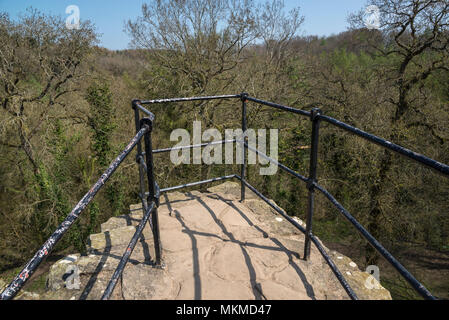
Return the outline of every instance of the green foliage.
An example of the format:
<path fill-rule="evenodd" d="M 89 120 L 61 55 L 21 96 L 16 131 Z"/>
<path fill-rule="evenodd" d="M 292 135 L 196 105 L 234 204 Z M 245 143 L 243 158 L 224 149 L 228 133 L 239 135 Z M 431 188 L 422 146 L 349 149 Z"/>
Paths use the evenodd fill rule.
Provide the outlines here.
<path fill-rule="evenodd" d="M 76 135 L 69 137 L 66 134 L 66 129 L 60 120 L 54 123 L 53 129 L 47 141 L 49 152 L 52 156 L 53 161 L 39 164 L 39 170 L 35 177 L 34 189 L 39 200 L 31 219 L 33 227 L 39 238 L 45 240 L 66 217 L 70 212 L 72 208 L 68 195 L 70 195 L 73 187 L 72 178 L 70 168 L 72 168 L 71 157 L 74 147 L 79 142 L 80 136 Z M 59 246 L 63 247 L 69 245 L 80 246 L 81 242 L 80 230 L 79 226 L 76 226 L 69 231 L 68 235 Z"/>
<path fill-rule="evenodd" d="M 110 181 L 106 187 L 106 199 L 108 200 L 113 216 L 122 215 L 125 211 L 125 204 L 126 180 L 124 180 L 122 176 L 118 174 Z"/>
<path fill-rule="evenodd" d="M 104 80 L 93 83 L 87 89 L 86 99 L 90 107 L 90 112 L 89 123 L 92 135 L 92 141 L 91 146 L 94 156 L 91 160 L 89 175 L 86 172 L 87 168 L 86 164 L 82 164 L 83 168 L 83 174 L 86 173 L 85 181 L 87 186 L 91 185 L 92 181 L 91 177 L 95 174 L 101 174 L 116 153 L 118 153 L 123 149 L 120 143 L 117 147 L 112 146 L 112 141 L 114 130 L 117 126 L 115 119 L 116 111 L 112 105 L 112 94 L 109 84 Z M 124 208 L 125 188 L 125 184 L 119 170 L 109 181 L 105 188 L 105 198 L 108 202 L 113 215 L 118 215 L 123 213 Z M 95 218 L 98 214 L 99 208 L 97 203 L 95 209 L 91 208 L 91 212 L 96 211 Z M 95 169 L 95 163 L 99 165 Z"/>
<path fill-rule="evenodd" d="M 93 141 L 92 148 L 95 156 L 100 166 L 104 167 L 108 165 L 108 161 L 110 157 L 111 147 L 111 135 L 116 126 L 114 122 L 114 110 L 112 106 L 112 94 L 107 83 L 103 81 L 101 82 L 95 83 L 87 88 L 86 99 L 90 106 L 90 111 L 89 124 L 91 128 Z"/>

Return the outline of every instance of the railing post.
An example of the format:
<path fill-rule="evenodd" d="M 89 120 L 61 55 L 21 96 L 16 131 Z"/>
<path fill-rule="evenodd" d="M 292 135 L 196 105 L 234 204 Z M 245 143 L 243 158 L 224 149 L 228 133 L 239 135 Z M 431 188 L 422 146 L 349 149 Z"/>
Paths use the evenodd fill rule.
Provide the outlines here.
<path fill-rule="evenodd" d="M 144 213 L 146 211 L 147 205 L 145 197 L 145 187 L 144 174 L 144 170 L 141 164 L 141 162 L 145 160 L 144 159 L 142 153 L 142 147 L 140 139 L 137 145 L 137 151 L 136 162 L 138 163 L 139 171 L 139 179 L 140 193 L 139 195 L 141 199 L 142 203 L 142 209 Z M 136 99 L 132 101 L 132 107 L 134 110 L 135 118 L 135 122 L 136 131 L 137 133 L 140 129 L 140 120 L 139 111 L 137 107 L 136 108 L 136 104 L 141 102 L 140 101 Z"/>
<path fill-rule="evenodd" d="M 316 181 L 317 159 L 318 155 L 319 129 L 320 118 L 317 116 L 321 114 L 321 110 L 317 108 L 313 108 L 311 112 L 312 129 L 311 138 L 310 165 L 309 163 L 309 176 L 307 184 L 307 187 L 309 191 L 308 196 L 308 209 L 306 221 L 306 229 L 304 249 L 304 260 L 308 259 L 310 255 L 310 238 L 312 231 L 312 225 L 314 209 L 314 184 Z"/>
<path fill-rule="evenodd" d="M 160 192 L 156 192 L 157 187 L 158 188 L 154 178 L 154 169 L 153 162 L 152 145 L 151 134 L 153 125 L 152 121 L 148 118 L 144 118 L 140 120 L 141 127 L 146 125 L 150 128 L 144 136 L 145 150 L 145 155 L 147 171 L 147 176 L 149 192 L 147 199 L 147 203 L 154 201 L 158 207 L 159 203 L 158 194 Z M 151 218 L 155 252 L 156 265 L 160 267 L 162 258 L 161 249 L 160 236 L 158 219 L 157 206 L 153 211 Z"/>
<path fill-rule="evenodd" d="M 242 154 L 241 175 L 241 201 L 242 203 L 245 199 L 245 186 L 244 181 L 246 177 L 246 158 L 245 151 L 246 151 L 244 142 L 246 142 L 247 138 L 246 132 L 247 128 L 246 115 L 246 103 L 248 95 L 247 93 L 243 92 L 242 94 L 241 92 L 242 110 L 242 134 L 243 132 L 242 139 Z"/>

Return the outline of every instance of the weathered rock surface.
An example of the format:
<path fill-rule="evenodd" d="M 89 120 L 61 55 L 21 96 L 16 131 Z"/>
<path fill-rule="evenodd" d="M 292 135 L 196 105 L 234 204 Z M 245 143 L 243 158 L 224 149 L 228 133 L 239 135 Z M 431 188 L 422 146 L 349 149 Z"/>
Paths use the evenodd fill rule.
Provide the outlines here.
<path fill-rule="evenodd" d="M 163 195 L 158 211 L 164 264 L 164 268 L 155 268 L 153 264 L 154 250 L 151 228 L 146 227 L 110 299 L 327 299 L 350 299 L 316 248 L 312 244 L 311 257 L 307 262 L 301 259 L 305 236 L 274 212 L 270 207 L 248 190 L 244 203 L 239 202 L 240 194 L 240 184 L 228 182 L 208 189 L 209 193 L 192 192 L 188 193 L 175 192 Z M 101 225 L 101 233 L 90 236 L 87 256 L 71 255 L 60 260 L 51 267 L 48 279 L 48 292 L 39 299 L 100 299 L 103 292 L 142 216 L 141 205 L 131 205 L 129 214 L 112 218 Z M 377 283 L 372 290 L 365 285 L 371 275 L 360 270 L 350 259 L 336 252 L 329 252 L 349 283 L 361 299 L 391 299 L 390 293 Z M 306 226 L 301 220 L 297 219 L 300 224 Z"/>

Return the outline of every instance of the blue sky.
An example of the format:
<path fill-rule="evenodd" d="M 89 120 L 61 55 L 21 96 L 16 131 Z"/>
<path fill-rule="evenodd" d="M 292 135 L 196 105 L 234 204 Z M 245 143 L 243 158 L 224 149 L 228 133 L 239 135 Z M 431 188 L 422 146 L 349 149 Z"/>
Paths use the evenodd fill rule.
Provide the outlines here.
<path fill-rule="evenodd" d="M 97 31 L 101 34 L 101 46 L 115 50 L 128 48 L 129 38 L 123 31 L 124 22 L 129 19 L 134 19 L 141 14 L 141 4 L 151 0 L 32 0 L 0 0 L 0 11 L 9 13 L 11 17 L 15 18 L 19 13 L 24 12 L 27 7 L 31 6 L 38 9 L 42 12 L 60 15 L 64 17 L 68 16 L 65 12 L 66 7 L 70 5 L 76 5 L 79 7 L 81 20 L 88 19 L 92 21 L 97 27 Z M 301 14 L 305 16 L 305 22 L 302 28 L 302 35 L 317 35 L 321 36 L 334 34 L 347 30 L 347 23 L 346 19 L 349 13 L 357 11 L 365 6 L 367 0 L 284 0 L 286 8 L 289 9 L 299 5 L 301 8 Z"/>

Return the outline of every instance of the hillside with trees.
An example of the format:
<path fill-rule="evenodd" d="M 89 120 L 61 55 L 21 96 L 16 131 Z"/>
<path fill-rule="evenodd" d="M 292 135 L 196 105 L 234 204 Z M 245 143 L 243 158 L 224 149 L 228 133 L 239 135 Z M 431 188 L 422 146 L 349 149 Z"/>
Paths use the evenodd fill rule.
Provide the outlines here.
<path fill-rule="evenodd" d="M 131 101 L 135 98 L 148 99 L 248 92 L 251 96 L 305 110 L 318 106 L 325 114 L 444 163 L 449 164 L 449 2 L 442 0 L 371 0 L 380 10 L 380 28 L 369 30 L 364 25 L 363 11 L 348 16 L 348 31 L 327 37 L 301 36 L 304 17 L 299 8 L 286 12 L 282 1 L 274 0 L 258 6 L 249 0 L 223 0 L 179 1 L 157 0 L 143 6 L 141 15 L 127 22 L 124 28 L 132 39 L 129 50 L 113 51 L 98 46 L 98 36 L 92 23 L 84 20 L 79 29 L 67 30 L 62 18 L 45 14 L 31 8 L 17 21 L 0 11 L 0 217 L 0 272 L 20 267 L 48 237 L 135 133 Z M 333 127 L 323 124 L 320 133 L 318 181 L 328 190 L 437 297 L 449 299 L 449 179 L 433 171 Z M 322 196 L 318 196 L 313 231 L 328 245 L 353 258 L 361 266 L 379 264 L 381 281 L 396 300 L 420 298 Z M 99 230 L 99 225 L 110 217 L 124 213 L 129 205 L 138 202 L 138 172 L 133 154 L 122 165 L 57 247 L 55 255 L 74 250 L 83 253 L 88 235 Z M 240 109 L 237 101 L 202 101 L 179 104 L 151 105 L 156 117 L 153 133 L 154 148 L 171 147 L 170 132 L 177 128 L 192 129 L 192 121 L 201 121 L 203 129 L 213 127 L 224 133 L 225 128 L 240 128 Z M 310 121 L 250 103 L 248 107 L 248 128 L 279 128 L 279 161 L 305 176 L 309 166 Z M 258 165 L 248 167 L 249 182 L 274 200 L 291 215 L 304 219 L 307 207 L 307 188 L 281 171 L 274 176 L 260 176 Z M 238 165 L 173 165 L 166 153 L 154 158 L 157 182 L 163 187 L 238 172 Z"/>

